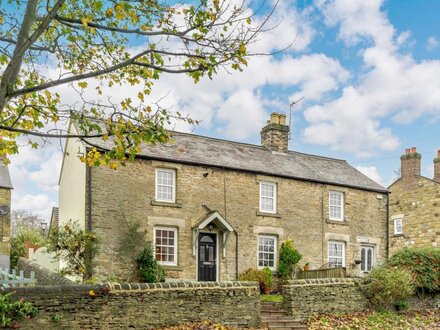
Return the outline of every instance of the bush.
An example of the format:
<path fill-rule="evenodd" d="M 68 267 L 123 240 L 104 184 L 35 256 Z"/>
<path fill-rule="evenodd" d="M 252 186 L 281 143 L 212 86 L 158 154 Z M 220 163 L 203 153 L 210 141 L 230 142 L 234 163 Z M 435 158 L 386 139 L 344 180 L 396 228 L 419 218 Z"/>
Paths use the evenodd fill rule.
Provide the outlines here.
<path fill-rule="evenodd" d="M 99 249 L 99 240 L 95 233 L 87 231 L 81 228 L 77 222 L 69 221 L 67 224 L 51 233 L 48 238 L 47 247 L 47 252 L 54 252 L 56 260 L 62 260 L 66 262 L 66 266 L 59 272 L 63 275 L 68 275 L 79 276 L 83 284 L 90 277 L 92 262 Z"/>
<path fill-rule="evenodd" d="M 239 275 L 239 280 L 242 281 L 255 281 L 259 283 L 260 289 L 260 293 L 269 293 L 272 289 L 272 281 L 273 283 L 272 273 L 270 269 L 266 267 L 266 268 L 262 270 L 254 269 L 249 269 L 245 271 Z"/>
<path fill-rule="evenodd" d="M 431 292 L 440 291 L 440 249 L 428 248 L 406 248 L 399 251 L 388 260 L 386 266 L 389 267 L 397 267 L 409 271 L 412 275 L 414 279 L 416 288 L 418 291 L 425 292 Z"/>
<path fill-rule="evenodd" d="M 380 268 L 380 267 L 372 270 L 363 280 L 363 288 L 366 295 L 375 306 L 380 307 L 385 307 L 391 304 L 394 305 L 400 305 L 414 293 L 414 282 L 410 273 L 406 270 L 395 268 Z"/>
<path fill-rule="evenodd" d="M 10 263 L 11 268 L 16 268 L 18 261 L 20 257 L 24 257 L 26 254 L 25 242 L 29 242 L 32 244 L 41 246 L 44 245 L 44 239 L 41 233 L 41 229 L 33 228 L 25 226 L 19 226 L 15 235 L 11 238 Z"/>
<path fill-rule="evenodd" d="M 159 262 L 155 259 L 153 249 L 150 243 L 147 243 L 144 248 L 141 252 L 136 259 L 136 263 L 139 274 L 142 282 L 147 283 L 165 282 L 166 273 L 162 266 L 158 263 Z"/>
<path fill-rule="evenodd" d="M 13 294 L 11 293 L 3 295 L 0 295 L 0 327 L 9 327 L 11 326 L 15 328 L 18 327 L 18 321 L 19 321 L 25 318 L 31 318 L 37 315 L 37 310 L 31 303 L 22 301 L 11 302 L 9 297 Z"/>
<path fill-rule="evenodd" d="M 291 239 L 289 239 L 282 243 L 279 253 L 279 257 L 278 274 L 282 279 L 290 279 L 294 277 L 295 269 L 298 263 L 302 258 L 302 256 L 295 247 Z"/>

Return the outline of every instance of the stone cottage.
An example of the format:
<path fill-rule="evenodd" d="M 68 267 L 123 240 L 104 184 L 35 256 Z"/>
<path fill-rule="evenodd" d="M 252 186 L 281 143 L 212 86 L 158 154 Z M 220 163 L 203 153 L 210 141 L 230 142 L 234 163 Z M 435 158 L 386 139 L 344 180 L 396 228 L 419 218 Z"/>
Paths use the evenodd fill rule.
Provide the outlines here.
<path fill-rule="evenodd" d="M 1 235 L 0 242 L 0 267 L 5 267 L 9 268 L 10 240 L 11 230 L 11 191 L 13 188 L 10 177 L 9 171 L 7 166 L 0 161 L 0 220 L 1 224 L 0 235 Z"/>
<path fill-rule="evenodd" d="M 350 275 L 368 272 L 374 265 L 383 261 L 387 254 L 387 190 L 358 171 L 343 160 L 312 155 L 288 150 L 289 129 L 285 115 L 273 113 L 261 133 L 261 146 L 218 139 L 173 131 L 173 143 L 155 146 L 148 144 L 143 145 L 135 161 L 115 170 L 104 167 L 90 169 L 76 157 L 87 152 L 88 145 L 75 139 L 68 139 L 60 177 L 59 216 L 60 225 L 71 219 L 78 220 L 81 224 L 97 233 L 101 238 L 101 248 L 93 272 L 100 278 L 116 276 L 122 279 L 129 277 L 130 271 L 120 255 L 118 246 L 126 227 L 126 221 L 137 222 L 145 229 L 148 240 L 153 242 L 157 260 L 167 269 L 169 278 L 210 281 L 236 279 L 239 273 L 249 268 L 277 268 L 279 246 L 287 239 L 291 239 L 303 256 L 303 262 L 309 262 L 314 269 L 323 266 L 346 267 Z M 110 145 L 111 139 L 105 142 L 90 138 L 87 143 L 106 150 Z"/>
<path fill-rule="evenodd" d="M 389 225 L 390 243 L 390 253 L 392 254 L 405 247 L 440 247 L 440 149 L 437 153 L 437 157 L 434 160 L 434 179 L 421 176 L 421 154 L 417 152 L 416 148 L 405 149 L 405 154 L 401 156 L 401 177 L 389 187 L 390 195 L 390 221 Z"/>

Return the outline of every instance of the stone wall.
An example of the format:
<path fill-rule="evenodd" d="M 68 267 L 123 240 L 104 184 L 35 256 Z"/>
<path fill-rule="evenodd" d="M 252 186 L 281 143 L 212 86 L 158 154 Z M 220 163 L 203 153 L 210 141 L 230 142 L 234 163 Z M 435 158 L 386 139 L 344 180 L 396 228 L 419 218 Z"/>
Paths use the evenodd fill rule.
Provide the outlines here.
<path fill-rule="evenodd" d="M 6 215 L 0 215 L 0 254 L 9 256 L 10 252 L 11 218 L 11 211 Z M 0 205 L 6 205 L 11 209 L 11 189 L 4 188 L 0 188 Z"/>
<path fill-rule="evenodd" d="M 334 279 L 323 279 L 293 280 L 288 282 L 288 284 L 283 286 L 284 307 L 289 314 L 296 320 L 304 320 L 315 314 L 346 313 L 361 311 L 368 308 L 368 301 L 359 288 L 355 280 L 346 278 L 338 278 Z"/>
<path fill-rule="evenodd" d="M 436 182 L 424 177 L 418 176 L 412 177 L 404 177 L 395 182 L 389 189 L 391 191 L 390 198 L 390 221 L 389 225 L 390 241 L 390 255 L 403 248 L 408 247 L 440 247 L 440 183 Z M 394 219 L 402 219 L 403 234 L 394 235 Z"/>
<path fill-rule="evenodd" d="M 57 273 L 49 270 L 41 266 L 37 263 L 29 260 L 25 258 L 19 258 L 17 269 L 25 271 L 24 272 L 25 277 L 29 277 L 31 271 L 35 271 L 35 277 L 37 281 L 37 285 L 42 286 L 70 285 L 74 285 L 75 283 L 68 279 L 61 276 Z"/>
<path fill-rule="evenodd" d="M 50 287 L 16 288 L 13 298 L 18 299 L 22 298 L 33 303 L 39 309 L 39 314 L 36 319 L 26 321 L 21 328 L 28 329 L 146 329 L 180 324 L 186 322 L 194 322 L 208 320 L 218 323 L 240 327 L 257 327 L 260 322 L 259 312 L 260 308 L 259 297 L 259 289 L 256 282 L 175 282 L 173 283 L 139 284 L 123 284 L 84 286 L 60 286 Z M 61 321 L 56 323 L 51 319 L 57 314 Z M 2 289 L 0 292 L 12 291 L 12 289 Z"/>
<path fill-rule="evenodd" d="M 118 251 L 125 226 L 125 220 L 139 223 L 146 232 L 147 239 L 152 241 L 154 226 L 171 227 L 178 230 L 178 258 L 176 266 L 167 266 L 169 277 L 190 280 L 197 280 L 197 266 L 192 243 L 193 227 L 209 213 L 206 207 L 219 212 L 234 229 L 234 233 L 228 237 L 224 246 L 222 233 L 214 225 L 213 232 L 218 233 L 219 249 L 219 280 L 235 280 L 237 272 L 257 267 L 257 241 L 259 235 L 271 235 L 277 238 L 278 247 L 289 237 L 303 255 L 303 261 L 317 268 L 328 262 L 328 240 L 344 241 L 346 248 L 346 265 L 349 275 L 359 275 L 359 266 L 353 262 L 360 258 L 360 244 L 374 245 L 377 264 L 383 262 L 386 257 L 386 195 L 362 190 L 236 171 L 150 160 L 138 159 L 118 168 L 117 172 L 106 167 L 91 168 L 91 187 L 92 203 L 91 208 L 92 228 L 102 239 L 94 273 L 100 280 L 115 276 L 121 281 L 127 281 L 132 272 L 129 262 L 123 259 Z M 156 203 L 155 198 L 155 168 L 167 168 L 176 170 L 176 203 Z M 277 214 L 259 213 L 259 185 L 261 181 L 275 182 L 277 186 Z M 344 221 L 330 221 L 328 216 L 329 190 L 344 192 Z M 236 248 L 236 233 L 238 237 L 238 252 Z"/>

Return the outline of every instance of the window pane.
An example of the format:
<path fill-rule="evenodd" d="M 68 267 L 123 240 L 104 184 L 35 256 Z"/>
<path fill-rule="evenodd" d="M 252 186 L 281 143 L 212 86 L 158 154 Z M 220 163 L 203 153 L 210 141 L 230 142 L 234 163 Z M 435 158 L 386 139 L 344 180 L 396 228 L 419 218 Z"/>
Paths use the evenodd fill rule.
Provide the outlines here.
<path fill-rule="evenodd" d="M 275 248 L 276 240 L 275 238 L 267 237 L 259 237 L 258 240 L 258 266 L 261 267 L 267 267 L 274 268 L 275 266 Z"/>
<path fill-rule="evenodd" d="M 155 232 L 156 237 L 155 239 L 155 243 L 156 259 L 163 264 L 176 264 L 176 252 L 177 246 L 176 248 L 177 241 L 175 235 L 176 231 L 172 229 L 168 230 L 164 229 L 156 229 Z"/>

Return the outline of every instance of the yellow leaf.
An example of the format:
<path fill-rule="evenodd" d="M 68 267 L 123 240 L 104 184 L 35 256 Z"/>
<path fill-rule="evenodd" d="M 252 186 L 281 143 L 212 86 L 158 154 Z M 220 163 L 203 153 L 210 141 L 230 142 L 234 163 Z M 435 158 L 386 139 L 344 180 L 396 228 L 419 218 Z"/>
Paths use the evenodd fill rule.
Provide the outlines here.
<path fill-rule="evenodd" d="M 86 88 L 88 86 L 87 82 L 80 82 L 79 81 L 78 86 L 82 88 Z"/>
<path fill-rule="evenodd" d="M 142 101 L 144 101 L 144 96 L 142 92 L 139 92 L 138 94 L 138 98 Z"/>
<path fill-rule="evenodd" d="M 89 26 L 88 25 L 88 22 L 87 18 L 81 18 L 82 25 L 85 27 Z"/>

